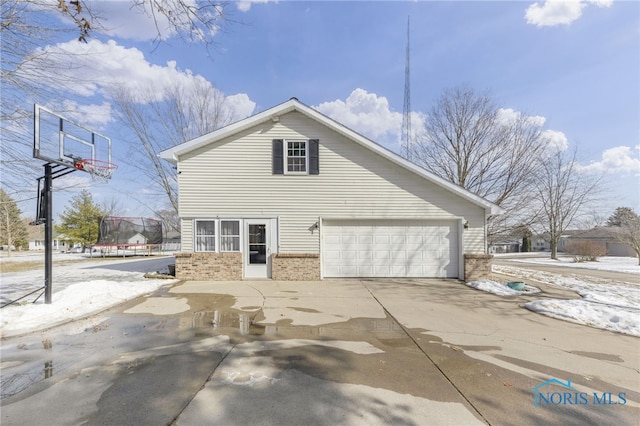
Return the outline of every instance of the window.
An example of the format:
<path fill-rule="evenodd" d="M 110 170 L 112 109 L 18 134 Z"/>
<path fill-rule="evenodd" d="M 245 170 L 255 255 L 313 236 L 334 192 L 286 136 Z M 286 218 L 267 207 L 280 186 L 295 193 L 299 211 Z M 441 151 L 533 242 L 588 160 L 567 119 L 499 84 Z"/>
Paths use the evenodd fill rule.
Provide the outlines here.
<path fill-rule="evenodd" d="M 296 173 L 307 174 L 307 164 L 308 160 L 307 153 L 307 141 L 286 141 L 286 173 Z"/>
<path fill-rule="evenodd" d="M 237 220 L 220 220 L 220 251 L 240 251 L 240 222 Z"/>
<path fill-rule="evenodd" d="M 294 140 L 272 139 L 272 173 L 275 175 L 292 174 L 319 175 L 319 139 L 299 140 Z"/>
<path fill-rule="evenodd" d="M 216 224 L 214 220 L 196 221 L 195 244 L 195 251 L 215 251 L 216 249 L 215 239 L 216 235 Z"/>
<path fill-rule="evenodd" d="M 237 252 L 241 251 L 241 244 L 240 231 L 241 229 L 240 220 L 235 219 L 223 220 L 195 220 L 194 251 L 199 252 Z"/>

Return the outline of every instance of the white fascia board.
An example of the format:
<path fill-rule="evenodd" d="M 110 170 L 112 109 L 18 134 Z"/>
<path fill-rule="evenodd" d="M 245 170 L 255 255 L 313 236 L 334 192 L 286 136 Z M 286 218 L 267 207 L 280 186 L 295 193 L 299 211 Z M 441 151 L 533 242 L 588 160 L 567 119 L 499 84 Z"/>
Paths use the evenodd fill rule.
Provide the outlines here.
<path fill-rule="evenodd" d="M 280 115 L 285 114 L 296 109 L 295 106 L 299 101 L 292 99 L 288 101 L 269 109 L 216 130 L 163 151 L 158 154 L 159 157 L 174 164 L 178 162 L 180 156 L 206 145 L 234 134 Z"/>

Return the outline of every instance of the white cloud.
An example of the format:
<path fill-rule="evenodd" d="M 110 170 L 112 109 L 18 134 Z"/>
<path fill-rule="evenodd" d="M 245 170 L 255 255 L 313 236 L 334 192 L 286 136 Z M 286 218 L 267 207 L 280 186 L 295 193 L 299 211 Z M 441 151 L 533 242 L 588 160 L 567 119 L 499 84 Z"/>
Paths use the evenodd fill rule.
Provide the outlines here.
<path fill-rule="evenodd" d="M 104 102 L 101 104 L 96 104 L 80 105 L 77 101 L 67 99 L 63 101 L 61 105 L 46 105 L 52 109 L 63 112 L 64 117 L 85 127 L 95 131 L 99 131 L 105 128 L 112 120 L 112 107 L 110 103 Z"/>
<path fill-rule="evenodd" d="M 247 117 L 251 115 L 255 109 L 256 103 L 250 100 L 248 94 L 237 94 L 235 95 L 231 95 L 226 97 L 226 103 L 232 108 L 233 114 L 232 112 L 231 123 Z"/>
<path fill-rule="evenodd" d="M 270 2 L 270 0 L 241 0 L 237 2 L 237 9 L 243 12 L 248 12 L 253 4 L 257 3 L 261 3 L 265 4 Z M 274 2 L 277 3 L 277 1 Z"/>
<path fill-rule="evenodd" d="M 116 37 L 139 41 L 158 40 L 167 40 L 178 35 L 190 40 L 210 40 L 219 31 L 219 24 L 224 18 L 223 10 L 218 5 L 198 4 L 198 0 L 181 0 L 181 2 L 171 1 L 163 1 L 159 2 L 165 10 L 164 14 L 152 8 L 150 2 L 116 1 L 91 1 L 88 5 L 93 15 L 99 17 L 99 23 L 92 30 L 112 37 Z M 198 18 L 194 20 L 189 11 L 197 10 Z M 171 15 L 171 22 L 166 16 Z"/>
<path fill-rule="evenodd" d="M 164 89 L 170 87 L 179 87 L 187 93 L 198 93 L 195 87 L 204 85 L 212 87 L 211 83 L 199 75 L 195 75 L 189 70 L 180 70 L 175 61 L 170 61 L 164 66 L 150 63 L 145 58 L 143 53 L 137 49 L 123 47 L 112 40 L 105 42 L 91 40 L 87 43 L 72 41 L 47 47 L 42 49 L 56 54 L 40 56 L 47 61 L 41 63 L 34 60 L 35 70 L 55 69 L 57 79 L 68 82 L 64 87 L 59 87 L 71 93 L 85 98 L 96 97 L 112 98 L 117 92 L 122 90 L 141 103 L 145 103 L 162 100 L 162 96 L 168 92 Z M 253 110 L 255 105 L 246 94 L 236 94 L 227 99 L 234 107 L 236 119 L 248 116 Z M 95 111 L 97 115 L 92 119 L 106 123 L 110 121 L 110 107 L 108 103 L 85 107 Z"/>
<path fill-rule="evenodd" d="M 498 110 L 497 117 L 498 121 L 505 124 L 519 120 L 523 115 L 520 111 L 516 111 L 510 108 L 499 108 Z M 541 116 L 525 116 L 525 120 L 527 124 L 533 126 L 541 127 L 546 123 L 546 118 Z"/>
<path fill-rule="evenodd" d="M 569 25 L 573 22 L 581 17 L 583 8 L 590 4 L 600 7 L 608 7 L 612 5 L 612 0 L 546 0 L 541 4 L 537 2 L 532 4 L 526 9 L 525 16 L 527 23 L 541 27 L 563 25 Z"/>
<path fill-rule="evenodd" d="M 601 161 L 593 162 L 588 165 L 581 168 L 583 171 L 587 171 L 624 174 L 640 174 L 640 145 L 638 145 L 633 149 L 628 146 L 620 146 L 608 149 L 603 152 Z"/>
<path fill-rule="evenodd" d="M 347 97 L 346 101 L 338 100 L 323 103 L 313 108 L 373 140 L 384 138 L 389 138 L 390 135 L 397 136 L 393 139 L 399 139 L 402 122 L 402 113 L 391 111 L 388 101 L 385 97 L 380 97 L 363 89 L 357 88 Z"/>
<path fill-rule="evenodd" d="M 564 151 L 568 149 L 569 144 L 566 136 L 563 132 L 559 131 L 551 130 L 543 130 L 541 137 L 546 141 L 547 145 L 547 152 L 553 152 Z"/>

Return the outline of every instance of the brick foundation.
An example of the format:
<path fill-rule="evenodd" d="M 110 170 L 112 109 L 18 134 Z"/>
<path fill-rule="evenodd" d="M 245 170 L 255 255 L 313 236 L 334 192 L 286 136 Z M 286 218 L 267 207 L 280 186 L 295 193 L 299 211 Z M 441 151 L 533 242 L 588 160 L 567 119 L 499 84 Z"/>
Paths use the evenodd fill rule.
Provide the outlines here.
<path fill-rule="evenodd" d="M 176 278 L 186 280 L 199 280 L 204 281 L 208 280 L 229 281 L 242 280 L 243 276 L 242 262 L 242 253 L 236 252 L 210 253 L 208 252 L 187 252 L 183 253 L 176 253 L 175 258 L 176 262 L 175 266 Z"/>
<path fill-rule="evenodd" d="M 493 256 L 486 254 L 464 254 L 464 280 L 467 282 L 490 278 L 492 271 L 492 262 Z"/>
<path fill-rule="evenodd" d="M 283 281 L 313 281 L 320 280 L 320 258 L 318 254 L 300 253 L 296 254 L 292 253 L 281 253 L 272 255 L 272 279 Z"/>

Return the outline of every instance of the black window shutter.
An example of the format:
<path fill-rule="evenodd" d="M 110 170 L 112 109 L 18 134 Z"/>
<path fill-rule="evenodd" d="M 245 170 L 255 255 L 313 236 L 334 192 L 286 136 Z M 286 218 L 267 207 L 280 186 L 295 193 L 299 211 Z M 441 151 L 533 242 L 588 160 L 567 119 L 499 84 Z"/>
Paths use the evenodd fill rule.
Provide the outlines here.
<path fill-rule="evenodd" d="M 309 146 L 309 175 L 319 175 L 319 139 L 311 139 L 308 144 Z"/>
<path fill-rule="evenodd" d="M 283 139 L 274 139 L 272 142 L 272 166 L 273 174 L 284 174 L 283 165 Z"/>

